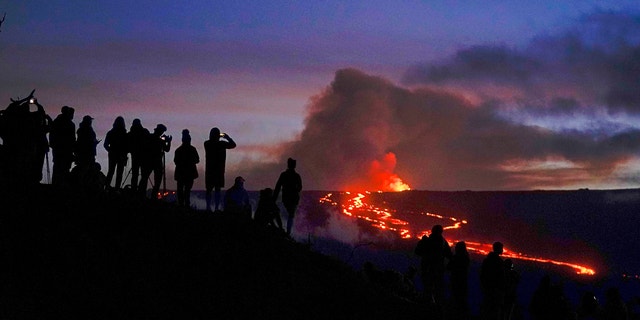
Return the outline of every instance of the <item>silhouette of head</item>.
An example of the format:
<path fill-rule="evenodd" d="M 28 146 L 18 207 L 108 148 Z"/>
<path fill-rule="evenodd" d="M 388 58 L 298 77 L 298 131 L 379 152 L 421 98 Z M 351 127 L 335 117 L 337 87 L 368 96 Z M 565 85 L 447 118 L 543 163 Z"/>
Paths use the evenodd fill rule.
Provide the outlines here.
<path fill-rule="evenodd" d="M 494 252 L 498 254 L 502 254 L 503 252 L 503 244 L 500 242 L 494 242 L 493 245 L 493 252 Z"/>
<path fill-rule="evenodd" d="M 188 129 L 183 129 L 182 134 L 182 142 L 185 143 L 189 144 L 191 142 L 191 138 L 190 133 Z"/>
<path fill-rule="evenodd" d="M 269 188 L 264 188 L 266 189 L 261 190 L 260 194 L 261 198 L 268 199 L 272 197 L 273 193 L 273 189 Z"/>
<path fill-rule="evenodd" d="M 434 225 L 431 231 L 433 235 L 442 235 L 443 233 L 443 229 L 442 225 Z"/>
<path fill-rule="evenodd" d="M 162 124 L 158 124 L 154 130 L 155 133 L 159 134 L 163 134 L 167 130 L 166 126 Z"/>
<path fill-rule="evenodd" d="M 132 123 L 132 127 L 142 127 L 141 122 L 141 120 L 137 118 L 135 118 Z"/>
<path fill-rule="evenodd" d="M 210 130 L 209 139 L 212 140 L 219 140 L 220 136 L 220 129 L 216 127 L 215 127 Z"/>
<path fill-rule="evenodd" d="M 95 119 L 88 115 L 85 115 L 82 120 L 81 123 L 86 125 L 87 124 L 91 124 L 93 119 Z"/>
<path fill-rule="evenodd" d="M 125 121 L 123 117 L 122 116 L 118 116 L 114 121 L 113 126 L 113 128 L 125 128 Z"/>
<path fill-rule="evenodd" d="M 239 176 L 237 176 L 234 181 L 234 184 L 238 186 L 243 186 L 245 181 L 245 179 L 243 177 Z"/>
<path fill-rule="evenodd" d="M 64 106 L 61 108 L 61 112 L 62 114 L 67 116 L 73 118 L 74 112 L 75 111 L 74 108 L 68 106 Z"/>
<path fill-rule="evenodd" d="M 288 168 L 291 169 L 295 169 L 296 167 L 296 160 L 291 158 L 288 158 L 287 163 Z"/>

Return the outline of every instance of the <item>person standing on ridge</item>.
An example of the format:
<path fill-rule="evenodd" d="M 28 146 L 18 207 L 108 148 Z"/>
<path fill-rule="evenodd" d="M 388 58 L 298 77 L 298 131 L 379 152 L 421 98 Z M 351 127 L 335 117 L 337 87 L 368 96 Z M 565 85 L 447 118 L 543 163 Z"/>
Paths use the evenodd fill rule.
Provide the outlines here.
<path fill-rule="evenodd" d="M 122 116 L 118 116 L 114 121 L 112 129 L 107 132 L 103 145 L 108 154 L 108 169 L 105 186 L 109 189 L 115 171 L 116 177 L 114 190 L 118 190 L 121 186 L 124 168 L 126 166 L 128 149 L 127 142 L 127 132 L 124 118 Z"/>
<path fill-rule="evenodd" d="M 235 148 L 236 144 L 232 138 L 226 133 L 221 133 L 219 128 L 215 127 L 210 130 L 209 138 L 210 139 L 204 142 L 205 154 L 206 161 L 205 166 L 206 207 L 206 211 L 211 211 L 211 194 L 214 190 L 214 199 L 215 203 L 214 210 L 219 211 L 221 196 L 221 188 L 223 188 L 225 183 L 224 179 L 226 156 L 226 150 Z"/>
<path fill-rule="evenodd" d="M 415 254 L 421 257 L 421 276 L 424 289 L 424 293 L 429 303 L 435 306 L 438 312 L 441 312 L 444 303 L 445 285 L 444 279 L 446 267 L 445 259 L 452 260 L 452 253 L 448 242 L 443 236 L 443 228 L 440 224 L 432 227 L 431 233 L 428 237 L 424 236 L 418 243 L 415 249 Z"/>
<path fill-rule="evenodd" d="M 164 157 L 166 152 L 170 152 L 172 137 L 163 134 L 168 130 L 164 124 L 158 124 L 154 130 L 154 132 L 148 136 L 143 153 L 142 169 L 141 178 L 138 188 L 138 192 L 143 194 L 146 192 L 147 182 L 152 171 L 154 174 L 154 183 L 152 189 L 152 197 L 157 197 L 164 173 L 165 168 Z"/>
<path fill-rule="evenodd" d="M 465 241 L 460 241 L 455 244 L 453 255 L 446 268 L 450 271 L 450 283 L 453 303 L 455 312 L 460 316 L 458 318 L 468 318 L 469 305 L 468 303 L 469 297 L 468 276 L 470 265 L 470 258 Z"/>
<path fill-rule="evenodd" d="M 299 203 L 300 197 L 300 193 L 302 189 L 302 181 L 300 175 L 295 171 L 296 165 L 296 160 L 289 158 L 287 162 L 287 169 L 281 173 L 274 189 L 274 199 L 277 199 L 281 190 L 282 190 L 282 202 L 287 212 L 288 217 L 287 220 L 287 234 L 291 236 L 294 220 L 295 212 Z"/>
<path fill-rule="evenodd" d="M 60 186 L 69 183 L 69 176 L 74 159 L 74 149 L 76 141 L 76 127 L 73 121 L 75 109 L 68 106 L 63 106 L 59 115 L 53 121 L 49 137 L 49 143 L 52 150 L 53 162 L 52 184 Z"/>
<path fill-rule="evenodd" d="M 131 178 L 130 183 L 131 191 L 136 192 L 139 183 L 138 179 L 141 169 L 143 154 L 143 150 L 147 136 L 151 135 L 149 131 L 141 125 L 140 119 L 136 118 L 133 121 L 127 136 L 129 153 L 131 154 L 131 170 L 130 168 Z"/>
<path fill-rule="evenodd" d="M 480 282 L 483 295 L 482 308 L 481 312 L 486 319 L 502 319 L 504 315 L 504 302 L 506 287 L 506 273 L 503 259 L 499 256 L 503 253 L 503 245 L 500 241 L 493 244 L 493 251 L 486 256 L 481 265 L 480 274 Z"/>
<path fill-rule="evenodd" d="M 195 147 L 191 143 L 191 137 L 188 129 L 184 129 L 182 132 L 182 145 L 175 150 L 174 160 L 175 166 L 174 178 L 177 182 L 177 195 L 178 205 L 189 208 L 191 204 L 190 201 L 190 195 L 193 184 L 198 175 L 196 164 L 199 163 L 199 155 Z"/>
<path fill-rule="evenodd" d="M 96 146 L 100 141 L 96 139 L 96 134 L 92 126 L 92 122 L 93 118 L 89 115 L 85 115 L 80 123 L 77 132 L 76 149 L 76 157 L 75 161 L 77 166 L 88 166 L 95 163 L 96 155 Z"/>

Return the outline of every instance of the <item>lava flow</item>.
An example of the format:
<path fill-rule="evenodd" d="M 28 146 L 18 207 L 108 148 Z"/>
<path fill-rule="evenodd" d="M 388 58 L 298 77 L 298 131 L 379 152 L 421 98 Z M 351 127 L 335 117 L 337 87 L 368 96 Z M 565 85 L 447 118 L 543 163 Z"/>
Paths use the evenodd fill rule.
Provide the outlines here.
<path fill-rule="evenodd" d="M 369 192 L 351 194 L 350 192 L 345 192 L 341 194 L 350 197 L 343 205 L 333 198 L 333 194 L 330 193 L 319 199 L 320 203 L 328 204 L 334 206 L 340 207 L 343 214 L 370 222 L 373 227 L 398 233 L 402 239 L 420 238 L 425 235 L 429 234 L 430 230 L 412 230 L 408 221 L 396 218 L 393 216 L 396 211 L 389 208 L 383 208 L 377 207 L 364 201 Z M 509 258 L 550 264 L 572 268 L 577 274 L 586 275 L 595 275 L 595 270 L 589 267 L 567 262 L 540 257 L 532 256 L 524 253 L 511 251 L 505 248 L 503 256 Z M 458 229 L 469 224 L 467 220 L 460 219 L 427 212 L 421 212 L 420 214 L 432 218 L 442 220 L 444 229 Z M 488 254 L 492 249 L 492 244 L 464 240 L 468 250 L 473 253 L 484 255 Z M 450 241 L 450 245 L 454 245 L 458 240 Z"/>

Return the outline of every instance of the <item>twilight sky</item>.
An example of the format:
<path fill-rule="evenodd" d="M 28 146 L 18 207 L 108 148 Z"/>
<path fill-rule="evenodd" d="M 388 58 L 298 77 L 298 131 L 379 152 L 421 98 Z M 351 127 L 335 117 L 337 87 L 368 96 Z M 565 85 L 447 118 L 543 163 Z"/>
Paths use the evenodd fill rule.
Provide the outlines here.
<path fill-rule="evenodd" d="M 236 175 L 243 175 L 250 190 L 273 186 L 288 157 L 296 158 L 305 189 L 350 189 L 389 190 L 400 179 L 416 190 L 500 190 L 640 187 L 640 4 L 635 1 L 417 1 L 85 1 L 24 1 L 0 2 L 0 14 L 7 13 L 0 30 L 0 97 L 8 105 L 9 99 L 27 95 L 32 89 L 53 118 L 64 104 L 76 108 L 76 124 L 86 114 L 93 116 L 96 133 L 102 139 L 118 115 L 124 116 L 128 128 L 135 117 L 149 130 L 164 122 L 175 141 L 167 156 L 168 186 L 173 187 L 173 151 L 179 146 L 181 129 L 188 128 L 204 163 L 203 143 L 214 125 L 234 138 L 239 147 L 228 152 L 227 187 Z M 106 174 L 106 152 L 100 144 L 97 157 Z M 204 188 L 203 166 L 194 188 Z"/>

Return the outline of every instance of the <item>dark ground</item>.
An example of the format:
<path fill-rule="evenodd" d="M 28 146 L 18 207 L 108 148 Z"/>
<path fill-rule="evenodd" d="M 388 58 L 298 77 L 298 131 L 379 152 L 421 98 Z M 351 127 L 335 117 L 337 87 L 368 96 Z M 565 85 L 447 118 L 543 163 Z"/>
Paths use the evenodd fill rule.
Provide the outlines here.
<path fill-rule="evenodd" d="M 84 318 L 89 319 L 208 318 L 235 319 L 431 319 L 424 306 L 399 299 L 374 289 L 363 281 L 358 273 L 339 260 L 311 251 L 307 245 L 289 240 L 277 231 L 260 227 L 221 215 L 182 209 L 168 203 L 110 194 L 72 196 L 68 193 L 45 184 L 27 192 L 4 192 L 0 199 L 0 319 Z"/>

